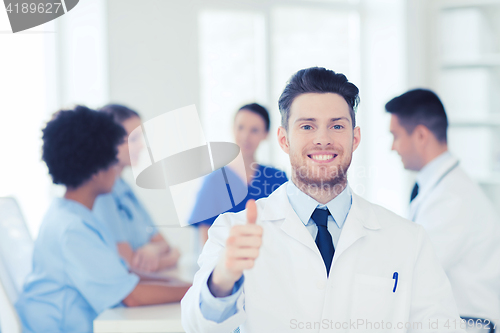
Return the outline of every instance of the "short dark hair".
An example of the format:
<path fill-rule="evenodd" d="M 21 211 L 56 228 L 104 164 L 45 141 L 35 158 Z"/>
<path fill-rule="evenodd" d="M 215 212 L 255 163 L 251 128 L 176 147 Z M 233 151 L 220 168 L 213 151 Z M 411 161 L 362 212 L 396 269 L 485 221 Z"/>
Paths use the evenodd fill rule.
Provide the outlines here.
<path fill-rule="evenodd" d="M 447 142 L 447 134 L 448 122 L 446 113 L 443 105 L 440 99 L 433 91 L 426 89 L 414 89 L 390 100 L 385 106 L 387 112 L 396 115 L 399 122 L 410 135 L 418 125 L 422 125 L 428 128 L 434 135 L 439 142 Z"/>
<path fill-rule="evenodd" d="M 270 128 L 270 120 L 269 113 L 267 109 L 261 105 L 257 103 L 250 103 L 252 104 L 247 104 L 240 107 L 237 113 L 242 110 L 247 110 L 255 113 L 262 117 L 265 123 L 265 128 L 267 133 L 268 132 Z"/>
<path fill-rule="evenodd" d="M 133 117 L 140 117 L 137 111 L 134 110 L 124 105 L 111 103 L 106 105 L 99 109 L 100 112 L 103 112 L 108 114 L 112 116 L 115 121 L 116 122 L 120 124 L 121 124 L 126 120 Z"/>
<path fill-rule="evenodd" d="M 57 112 L 42 131 L 43 137 L 42 157 L 55 184 L 62 184 L 68 187 L 75 188 L 79 187 L 93 175 L 117 162 L 118 145 L 123 142 L 126 133 L 122 126 L 116 123 L 110 115 L 92 110 L 84 106 L 77 106 L 72 110 L 62 110 Z"/>
<path fill-rule="evenodd" d="M 355 112 L 359 103 L 359 89 L 353 83 L 349 82 L 345 75 L 320 67 L 310 67 L 312 68 L 303 69 L 294 74 L 287 83 L 279 99 L 279 108 L 281 115 L 281 124 L 288 131 L 288 123 L 290 115 L 290 108 L 295 98 L 302 94 L 309 93 L 335 93 L 341 95 L 345 100 L 349 106 L 353 129 L 356 125 L 355 116 Z"/>

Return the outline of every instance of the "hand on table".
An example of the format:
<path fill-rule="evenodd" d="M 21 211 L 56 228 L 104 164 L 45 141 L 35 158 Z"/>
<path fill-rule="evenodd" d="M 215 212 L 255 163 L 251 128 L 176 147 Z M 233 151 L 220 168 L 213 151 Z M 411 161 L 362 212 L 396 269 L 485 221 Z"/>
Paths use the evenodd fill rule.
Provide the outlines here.
<path fill-rule="evenodd" d="M 176 265 L 180 256 L 180 253 L 178 249 L 170 247 L 169 251 L 167 253 L 163 254 L 162 255 L 160 260 L 161 264 L 160 265 L 164 268 L 168 268 L 172 267 Z"/>
<path fill-rule="evenodd" d="M 159 270 L 160 260 L 160 254 L 158 251 L 156 246 L 152 244 L 146 244 L 137 250 L 132 258 L 131 267 L 137 270 L 145 272 L 153 272 Z"/>

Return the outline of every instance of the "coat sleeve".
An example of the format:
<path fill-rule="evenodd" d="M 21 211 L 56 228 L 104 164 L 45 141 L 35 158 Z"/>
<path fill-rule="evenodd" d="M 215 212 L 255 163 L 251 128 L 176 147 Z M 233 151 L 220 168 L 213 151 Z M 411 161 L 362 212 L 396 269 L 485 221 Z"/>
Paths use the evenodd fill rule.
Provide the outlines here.
<path fill-rule="evenodd" d="M 438 260 L 428 236 L 422 227 L 418 225 L 418 233 L 411 296 L 410 314 L 409 323 L 413 325 L 407 332 L 431 332 L 466 333 L 461 327 L 461 322 L 452 292 L 451 286 L 445 273 Z"/>
<path fill-rule="evenodd" d="M 206 319 L 203 315 L 200 308 L 200 299 L 202 288 L 218 262 L 225 249 L 225 243 L 232 225 L 234 214 L 228 213 L 219 216 L 209 230 L 208 235 L 209 237 L 205 245 L 198 261 L 200 268 L 196 274 L 192 286 L 181 301 L 181 317 L 183 327 L 187 333 L 211 333 L 230 332 L 235 329 L 246 320 L 246 315 L 244 311 L 244 288 L 236 303 L 236 313 L 224 321 L 220 323 Z"/>

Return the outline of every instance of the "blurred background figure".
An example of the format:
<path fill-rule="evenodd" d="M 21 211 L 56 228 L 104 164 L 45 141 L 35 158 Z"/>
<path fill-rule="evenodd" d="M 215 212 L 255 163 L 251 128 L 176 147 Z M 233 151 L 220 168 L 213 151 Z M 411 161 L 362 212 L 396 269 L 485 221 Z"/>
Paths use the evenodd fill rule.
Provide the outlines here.
<path fill-rule="evenodd" d="M 246 202 L 250 199 L 257 199 L 269 196 L 275 190 L 282 184 L 288 180 L 286 174 L 282 171 L 272 167 L 263 165 L 258 163 L 255 158 L 256 152 L 261 142 L 267 138 L 270 126 L 270 121 L 269 114 L 266 108 L 256 103 L 243 105 L 236 113 L 234 117 L 233 130 L 235 142 L 240 148 L 244 163 L 244 170 L 233 164 L 229 164 L 225 169 L 227 178 L 231 184 L 236 184 L 232 191 L 239 191 L 238 186 L 248 186 L 248 193 L 245 199 L 232 208 L 227 212 L 238 212 L 245 209 Z M 203 210 L 206 205 L 217 205 L 217 201 L 220 200 L 220 196 L 211 196 L 212 203 L 206 199 L 213 191 L 215 178 L 210 175 L 206 177 L 197 196 L 193 211 Z M 208 230 L 218 216 L 218 215 L 195 224 L 199 231 L 201 245 L 204 245 L 208 238 Z"/>
<path fill-rule="evenodd" d="M 448 142 L 447 137 L 448 121 L 443 104 L 434 92 L 424 89 L 414 89 L 394 98 L 386 104 L 386 110 L 391 114 L 390 131 L 394 137 L 392 149 L 400 155 L 405 169 L 418 172 L 410 198 L 410 210 L 408 218 L 424 227 L 430 236 L 437 254 L 450 280 L 461 317 L 487 318 L 495 322 L 500 316 L 500 229 L 500 222 L 491 202 L 476 183 L 462 169 L 457 158 L 448 151 Z"/>
<path fill-rule="evenodd" d="M 141 120 L 137 112 L 123 105 L 115 104 L 109 104 L 100 109 L 101 112 L 111 115 L 115 121 L 123 127 L 127 133 L 124 141 L 118 148 L 118 176 L 111 193 L 99 196 L 96 201 L 93 210 L 94 214 L 109 228 L 113 236 L 119 252 L 133 270 L 145 272 L 152 272 L 165 269 L 176 265 L 179 257 L 178 249 L 171 247 L 158 230 L 150 216 L 129 185 L 125 182 L 121 176 L 123 169 L 137 164 L 141 150 L 145 148 L 137 135 L 130 135 L 133 130 L 141 125 Z"/>

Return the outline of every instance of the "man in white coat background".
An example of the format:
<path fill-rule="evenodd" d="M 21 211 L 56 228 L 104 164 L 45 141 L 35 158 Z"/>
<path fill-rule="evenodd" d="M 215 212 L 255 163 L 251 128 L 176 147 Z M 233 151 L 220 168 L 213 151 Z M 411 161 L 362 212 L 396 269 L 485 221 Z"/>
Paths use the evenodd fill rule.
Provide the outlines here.
<path fill-rule="evenodd" d="M 200 268 L 191 287 L 181 302 L 183 326 L 186 332 L 221 333 L 239 329 L 242 333 L 297 332 L 463 332 L 450 285 L 423 228 L 363 199 L 351 191 L 346 176 L 354 152 L 360 143 L 360 129 L 355 124 L 355 111 L 359 101 L 358 88 L 343 75 L 323 68 L 314 67 L 298 71 L 288 82 L 279 100 L 282 123 L 278 131 L 278 141 L 285 153 L 289 154 L 292 168 L 291 180 L 280 187 L 267 198 L 248 202 L 244 212 L 221 214 L 209 230 L 209 238 L 198 261 Z"/>
<path fill-rule="evenodd" d="M 434 92 L 424 89 L 414 89 L 394 98 L 386 104 L 386 109 L 391 115 L 390 130 L 394 138 L 392 149 L 400 155 L 405 169 L 418 172 L 410 200 L 409 219 L 424 227 L 428 233 L 443 267 L 450 281 L 461 317 L 485 318 L 498 323 L 500 316 L 500 222 L 493 206 L 481 189 L 461 168 L 458 160 L 448 151 L 447 138 L 448 121 L 443 104 Z"/>

